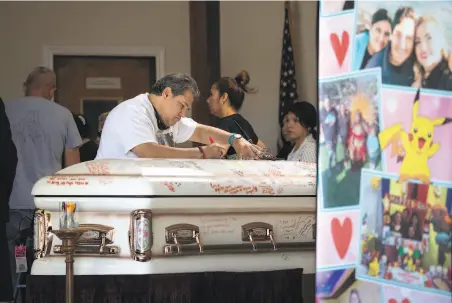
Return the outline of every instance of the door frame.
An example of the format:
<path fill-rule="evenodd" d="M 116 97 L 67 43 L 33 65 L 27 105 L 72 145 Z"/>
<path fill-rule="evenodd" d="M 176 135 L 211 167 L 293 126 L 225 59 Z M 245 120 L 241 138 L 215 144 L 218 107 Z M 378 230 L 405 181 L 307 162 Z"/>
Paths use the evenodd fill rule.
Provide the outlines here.
<path fill-rule="evenodd" d="M 103 56 L 126 57 L 155 57 L 156 67 L 156 81 L 165 75 L 165 52 L 163 47 L 151 46 L 55 46 L 45 45 L 43 48 L 43 65 L 53 70 L 54 66 L 54 55 L 71 56 Z"/>

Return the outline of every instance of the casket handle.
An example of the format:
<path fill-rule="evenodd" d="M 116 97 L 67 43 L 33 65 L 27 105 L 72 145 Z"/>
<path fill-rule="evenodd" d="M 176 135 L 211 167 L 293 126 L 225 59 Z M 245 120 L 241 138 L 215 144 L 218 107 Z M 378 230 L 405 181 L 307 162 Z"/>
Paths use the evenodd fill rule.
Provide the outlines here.
<path fill-rule="evenodd" d="M 50 251 L 51 245 L 52 247 L 53 235 L 48 231 L 52 229 L 51 222 L 51 217 L 50 212 L 45 211 L 40 209 L 35 210 L 34 225 L 34 255 L 36 259 L 38 259 L 46 256 Z"/>
<path fill-rule="evenodd" d="M 172 244 L 176 245 L 177 249 L 177 254 L 182 254 L 182 245 L 197 244 L 199 249 L 199 253 L 203 253 L 203 245 L 201 241 L 200 236 L 199 227 L 195 225 L 184 223 L 180 224 L 176 224 L 169 226 L 165 228 L 165 238 L 167 244 Z"/>
<path fill-rule="evenodd" d="M 267 223 L 261 222 L 252 222 L 242 226 L 242 241 L 251 242 L 253 251 L 257 250 L 256 242 L 266 242 L 270 241 L 273 246 L 273 250 L 277 250 L 277 246 L 274 238 L 273 227 L 272 225 Z"/>

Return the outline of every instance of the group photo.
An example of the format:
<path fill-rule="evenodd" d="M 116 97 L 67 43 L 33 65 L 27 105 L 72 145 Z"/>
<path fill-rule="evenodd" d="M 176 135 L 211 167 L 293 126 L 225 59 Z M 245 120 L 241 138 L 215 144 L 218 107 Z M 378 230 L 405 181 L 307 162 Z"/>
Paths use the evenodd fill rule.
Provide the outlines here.
<path fill-rule="evenodd" d="M 355 1 L 356 25 L 356 35 L 353 50 L 352 70 L 358 70 L 377 67 L 381 68 L 383 84 L 448 91 L 452 91 L 452 21 L 450 17 L 452 10 L 450 4 L 445 1 L 432 2 L 428 1 L 410 1 L 403 5 L 399 2 L 391 1 L 387 2 Z"/>
<path fill-rule="evenodd" d="M 378 140 L 379 126 L 379 115 L 378 106 L 380 102 L 380 92 L 381 84 L 378 70 L 370 70 L 362 74 L 352 74 L 326 80 L 321 82 L 319 86 L 319 118 L 321 133 L 319 153 L 319 171 L 322 184 L 324 208 L 349 206 L 358 204 L 359 194 L 359 189 L 353 190 L 349 185 L 359 182 L 361 169 L 365 167 L 375 169 L 381 168 L 380 151 Z M 349 188 L 346 192 L 343 188 Z"/>

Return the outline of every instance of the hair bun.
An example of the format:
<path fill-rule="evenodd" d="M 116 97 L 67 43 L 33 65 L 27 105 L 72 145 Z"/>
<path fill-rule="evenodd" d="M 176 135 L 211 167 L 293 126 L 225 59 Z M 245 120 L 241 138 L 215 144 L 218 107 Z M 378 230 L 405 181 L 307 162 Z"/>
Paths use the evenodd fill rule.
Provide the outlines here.
<path fill-rule="evenodd" d="M 236 75 L 235 80 L 239 86 L 243 89 L 248 85 L 250 81 L 250 77 L 247 71 L 244 70 L 242 71 Z"/>
<path fill-rule="evenodd" d="M 248 93 L 253 93 L 257 92 L 257 89 L 248 87 L 248 85 L 250 81 L 250 77 L 248 72 L 244 70 L 241 71 L 241 72 L 236 75 L 234 79 L 239 87 L 245 92 Z"/>

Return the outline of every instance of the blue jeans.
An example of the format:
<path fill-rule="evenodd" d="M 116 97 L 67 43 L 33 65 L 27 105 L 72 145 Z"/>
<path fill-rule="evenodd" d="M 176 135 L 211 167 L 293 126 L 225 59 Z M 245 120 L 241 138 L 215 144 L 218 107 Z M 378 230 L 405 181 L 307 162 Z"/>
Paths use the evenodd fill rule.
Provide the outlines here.
<path fill-rule="evenodd" d="M 16 285 L 18 274 L 16 271 L 15 251 L 16 243 L 16 239 L 18 239 L 20 231 L 31 227 L 33 228 L 33 221 L 34 209 L 10 209 L 10 219 L 6 226 L 6 232 L 8 243 L 11 269 L 11 273 L 13 285 L 13 292 Z M 33 258 L 33 256 L 27 256 L 27 258 Z"/>

